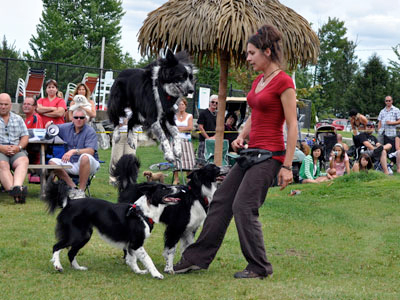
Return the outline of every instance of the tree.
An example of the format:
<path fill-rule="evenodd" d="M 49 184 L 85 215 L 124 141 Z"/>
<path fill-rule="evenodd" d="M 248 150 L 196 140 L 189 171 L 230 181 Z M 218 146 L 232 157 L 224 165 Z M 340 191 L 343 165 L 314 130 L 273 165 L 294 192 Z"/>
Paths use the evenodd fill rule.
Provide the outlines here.
<path fill-rule="evenodd" d="M 12 97 L 16 90 L 16 84 L 19 77 L 25 78 L 27 70 L 27 66 L 22 62 L 18 61 L 4 60 L 6 61 L 1 60 L 0 67 L 0 91 L 9 93 Z M 0 57 L 19 59 L 21 58 L 21 54 L 19 50 L 16 50 L 15 44 L 9 45 L 4 35 L 0 45 Z M 7 79 L 5 78 L 7 73 Z M 7 80 L 7 86 L 5 85 Z"/>
<path fill-rule="evenodd" d="M 325 109 L 329 112 L 336 114 L 344 114 L 347 109 L 346 105 L 346 101 L 350 92 L 350 88 L 353 81 L 353 77 L 358 68 L 354 51 L 357 45 L 345 37 L 347 30 L 344 26 L 344 22 L 340 21 L 336 18 L 329 18 L 327 23 L 321 27 L 318 33 L 320 40 L 320 53 L 316 69 L 316 77 L 317 83 L 323 87 L 321 91 L 321 98 L 326 100 L 326 104 Z"/>
<path fill-rule="evenodd" d="M 381 59 L 375 54 L 373 54 L 364 65 L 362 70 L 355 77 L 354 92 L 350 99 L 349 103 L 350 107 L 358 108 L 359 111 L 364 114 L 368 114 L 371 116 L 377 116 L 384 105 L 384 99 L 386 95 L 390 94 L 390 91 L 388 87 L 389 79 L 389 74 Z"/>
<path fill-rule="evenodd" d="M 104 68 L 120 69 L 124 68 L 123 62 L 127 62 L 131 63 L 133 60 L 129 58 L 129 54 L 123 54 L 119 44 L 121 37 L 121 19 L 124 14 L 121 0 L 43 0 L 43 6 L 44 8 L 40 22 L 37 26 L 37 35 L 31 37 L 29 44 L 35 56 L 31 58 L 47 61 L 54 61 L 96 67 L 100 66 L 101 42 L 104 36 L 106 41 L 104 61 Z"/>
<path fill-rule="evenodd" d="M 389 71 L 389 89 L 388 91 L 389 93 L 397 103 L 396 105 L 397 107 L 400 99 L 400 44 L 396 45 L 398 46 L 393 47 L 394 52 L 397 57 L 397 61 L 391 60 L 390 61 L 388 69 Z"/>

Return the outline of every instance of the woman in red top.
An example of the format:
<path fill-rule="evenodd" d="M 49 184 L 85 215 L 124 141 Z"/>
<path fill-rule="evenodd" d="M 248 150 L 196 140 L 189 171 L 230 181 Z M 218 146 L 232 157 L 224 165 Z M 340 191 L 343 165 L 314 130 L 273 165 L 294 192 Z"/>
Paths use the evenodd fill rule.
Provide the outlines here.
<path fill-rule="evenodd" d="M 248 263 L 244 270 L 234 274 L 234 278 L 264 278 L 273 273 L 272 266 L 268 261 L 266 256 L 261 225 L 258 219 L 258 209 L 264 203 L 268 189 L 273 184 L 274 180 L 278 175 L 278 183 L 283 190 L 292 180 L 293 176 L 291 168 L 297 136 L 296 98 L 293 81 L 281 68 L 281 35 L 274 26 L 264 25 L 249 40 L 247 46 L 247 60 L 255 71 L 263 72 L 255 80 L 247 98 L 249 106 L 253 109 L 251 116 L 247 121 L 243 130 L 232 143 L 233 149 L 243 149 L 245 139 L 249 138 L 248 152 L 253 152 L 254 156 L 242 156 L 230 171 L 222 184 L 215 193 L 201 233 L 198 239 L 183 252 L 181 260 L 174 268 L 175 273 L 185 273 L 192 270 L 206 269 L 214 258 L 221 244 L 230 221 L 234 216 L 242 252 Z M 283 135 L 283 124 L 286 119 L 288 129 L 286 153 Z M 265 154 L 266 150 L 271 151 L 272 156 Z"/>
<path fill-rule="evenodd" d="M 37 101 L 38 106 L 36 110 L 41 116 L 44 124 L 48 124 L 46 123 L 52 120 L 54 124 L 64 124 L 64 116 L 67 108 L 64 99 L 60 98 L 56 96 L 58 89 L 57 83 L 54 79 L 49 79 L 45 85 L 47 97 L 46 98 L 42 98 Z"/>

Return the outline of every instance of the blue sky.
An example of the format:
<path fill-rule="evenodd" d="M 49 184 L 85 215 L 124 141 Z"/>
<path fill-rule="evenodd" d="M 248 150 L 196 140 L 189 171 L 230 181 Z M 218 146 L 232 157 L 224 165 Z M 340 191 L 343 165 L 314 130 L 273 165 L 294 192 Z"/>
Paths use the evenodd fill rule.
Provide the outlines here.
<path fill-rule="evenodd" d="M 348 30 L 348 38 L 357 42 L 356 55 L 365 62 L 375 51 L 387 65 L 389 59 L 397 59 L 390 47 L 400 44 L 400 0 L 342 0 L 326 1 L 304 0 L 282 0 L 281 3 L 293 9 L 313 24 L 312 26 L 315 31 L 327 21 L 329 17 L 336 17 L 345 22 L 345 26 Z M 41 16 L 42 6 L 42 0 L 14 0 L 12 1 L 2 1 L 2 16 L 0 20 L 0 32 L 1 40 L 5 34 L 8 43 L 14 43 L 17 49 L 23 51 L 29 51 L 28 42 L 31 36 L 36 34 L 36 27 Z M 123 7 L 126 13 L 122 21 L 122 36 L 121 45 L 124 51 L 129 52 L 137 61 L 140 57 L 137 51 L 138 45 L 136 35 L 148 13 L 167 1 L 161 0 L 123 0 Z"/>

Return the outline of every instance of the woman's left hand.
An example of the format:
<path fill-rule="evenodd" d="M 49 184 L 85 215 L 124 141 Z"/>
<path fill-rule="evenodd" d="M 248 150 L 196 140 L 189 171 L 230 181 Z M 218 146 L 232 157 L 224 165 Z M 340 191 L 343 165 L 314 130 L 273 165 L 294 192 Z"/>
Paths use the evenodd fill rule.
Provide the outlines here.
<path fill-rule="evenodd" d="M 278 174 L 278 185 L 281 186 L 280 190 L 282 190 L 290 183 L 292 183 L 293 179 L 293 174 L 291 170 L 288 170 L 284 168 L 281 168 Z"/>

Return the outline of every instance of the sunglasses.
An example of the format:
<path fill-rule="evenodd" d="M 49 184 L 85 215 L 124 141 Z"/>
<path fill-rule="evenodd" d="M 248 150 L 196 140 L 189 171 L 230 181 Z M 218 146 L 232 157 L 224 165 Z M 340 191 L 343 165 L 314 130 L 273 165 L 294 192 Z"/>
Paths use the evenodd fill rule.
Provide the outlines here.
<path fill-rule="evenodd" d="M 385 100 L 385 102 L 392 102 L 392 100 Z"/>
<path fill-rule="evenodd" d="M 78 119 L 82 120 L 86 118 L 85 116 L 75 116 L 72 118 L 77 119 Z"/>
<path fill-rule="evenodd" d="M 218 104 L 218 102 L 216 101 L 211 101 L 211 104 Z"/>

